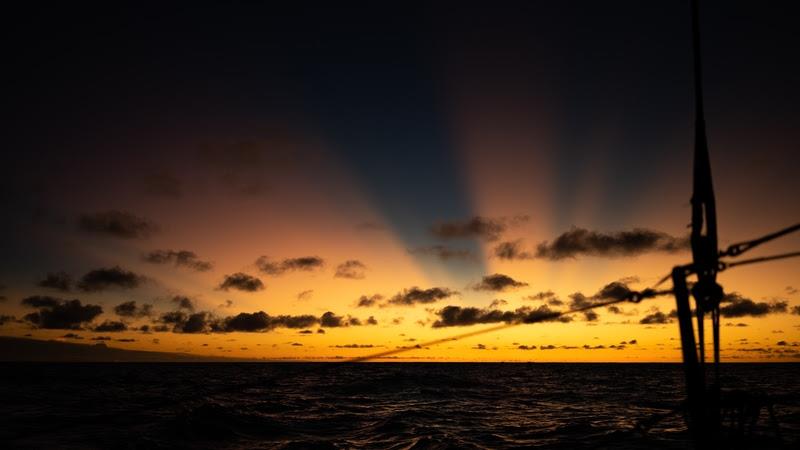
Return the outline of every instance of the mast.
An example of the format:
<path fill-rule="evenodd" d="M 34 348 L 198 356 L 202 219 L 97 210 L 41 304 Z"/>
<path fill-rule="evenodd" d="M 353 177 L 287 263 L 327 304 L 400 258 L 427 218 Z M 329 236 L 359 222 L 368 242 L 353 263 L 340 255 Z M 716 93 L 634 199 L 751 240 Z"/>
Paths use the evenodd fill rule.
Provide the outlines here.
<path fill-rule="evenodd" d="M 675 268 L 672 274 L 681 338 L 687 393 L 690 429 L 697 440 L 706 441 L 718 424 L 718 408 L 719 316 L 719 303 L 723 295 L 722 288 L 716 282 L 719 260 L 715 201 L 706 133 L 703 98 L 702 65 L 699 23 L 699 0 L 691 0 L 694 79 L 695 127 L 693 167 L 693 190 L 691 200 L 691 244 L 693 260 L 690 265 Z M 705 343 L 704 322 L 706 313 L 711 313 L 714 350 L 715 383 L 710 398 L 706 391 L 705 382 Z M 698 280 L 690 290 L 694 297 L 698 331 L 696 344 L 694 336 L 687 278 L 690 273 L 696 274 Z M 699 344 L 699 358 L 696 352 Z"/>

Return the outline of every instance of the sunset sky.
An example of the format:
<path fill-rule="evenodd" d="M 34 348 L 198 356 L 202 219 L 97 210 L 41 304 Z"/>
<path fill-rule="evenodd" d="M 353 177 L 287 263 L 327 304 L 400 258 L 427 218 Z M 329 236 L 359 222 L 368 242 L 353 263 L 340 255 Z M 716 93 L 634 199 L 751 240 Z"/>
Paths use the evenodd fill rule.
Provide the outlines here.
<path fill-rule="evenodd" d="M 492 6 L 382 4 L 320 7 L 221 2 L 203 6 L 106 7 L 89 15 L 74 4 L 10 11 L 4 19 L 9 98 L 0 187 L 5 214 L 0 222 L 0 335 L 155 351 L 252 358 L 324 360 L 359 357 L 498 325 L 506 317 L 561 310 L 605 299 L 604 286 L 646 289 L 692 256 L 687 246 L 693 134 L 691 47 L 687 1 L 519 2 Z M 722 248 L 800 222 L 800 83 L 796 18 L 772 3 L 708 1 L 702 9 L 706 112 Z M 493 361 L 680 361 L 678 325 L 671 315 L 675 300 L 667 296 L 571 316 L 571 320 L 524 325 L 394 355 L 398 360 Z M 797 360 L 800 353 L 800 258 L 723 271 L 722 360 Z M 800 232 L 753 250 L 752 257 L 800 250 Z"/>

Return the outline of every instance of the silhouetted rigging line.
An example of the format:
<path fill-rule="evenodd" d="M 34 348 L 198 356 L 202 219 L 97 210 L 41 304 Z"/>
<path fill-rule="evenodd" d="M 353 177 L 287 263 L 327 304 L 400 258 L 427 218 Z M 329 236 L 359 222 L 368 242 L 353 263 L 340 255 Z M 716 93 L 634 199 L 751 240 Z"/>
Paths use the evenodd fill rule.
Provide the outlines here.
<path fill-rule="evenodd" d="M 735 257 L 759 245 L 799 230 L 800 230 L 800 223 L 798 223 L 786 228 L 759 238 L 730 245 L 726 250 L 720 252 L 719 257 Z"/>
<path fill-rule="evenodd" d="M 629 301 L 636 303 L 648 298 L 671 294 L 673 290 L 665 290 L 657 291 L 653 289 L 646 289 L 640 292 L 633 291 L 623 298 L 594 303 L 590 305 L 579 307 L 564 311 L 557 311 L 539 316 L 520 320 L 479 330 L 464 333 L 444 338 L 437 339 L 423 343 L 410 347 L 403 347 L 374 354 L 350 359 L 342 362 L 345 363 L 354 363 L 383 358 L 410 351 L 417 350 L 427 347 L 444 343 L 455 341 L 521 325 L 550 321 L 566 315 L 587 311 L 596 308 Z"/>

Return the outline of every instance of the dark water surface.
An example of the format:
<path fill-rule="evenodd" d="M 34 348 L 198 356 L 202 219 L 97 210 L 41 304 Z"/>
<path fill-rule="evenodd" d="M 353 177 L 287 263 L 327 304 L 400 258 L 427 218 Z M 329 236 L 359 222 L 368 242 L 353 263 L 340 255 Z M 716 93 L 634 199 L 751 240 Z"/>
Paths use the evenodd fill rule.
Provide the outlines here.
<path fill-rule="evenodd" d="M 0 363 L 0 448 L 15 448 L 493 448 L 688 448 L 684 419 L 679 415 L 664 419 L 645 433 L 634 430 L 638 422 L 675 409 L 683 395 L 681 366 L 664 364 L 440 364 L 376 363 L 343 365 L 303 363 L 219 364 L 130 363 L 66 364 Z M 783 442 L 790 446 L 800 444 L 800 364 L 731 364 L 722 366 L 725 386 L 760 390 L 773 396 Z M 771 432 L 765 414 L 761 417 L 765 432 Z"/>

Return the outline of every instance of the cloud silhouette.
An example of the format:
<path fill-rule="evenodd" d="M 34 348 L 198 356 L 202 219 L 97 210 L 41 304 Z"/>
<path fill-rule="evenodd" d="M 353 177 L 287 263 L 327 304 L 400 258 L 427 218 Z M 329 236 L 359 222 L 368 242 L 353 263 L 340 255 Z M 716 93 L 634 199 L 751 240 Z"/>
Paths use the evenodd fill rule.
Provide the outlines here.
<path fill-rule="evenodd" d="M 124 322 L 118 321 L 106 321 L 92 328 L 92 331 L 99 332 L 118 332 L 125 331 L 129 328 L 127 326 Z"/>
<path fill-rule="evenodd" d="M 129 302 L 124 302 L 114 307 L 114 311 L 118 316 L 125 317 L 142 317 L 151 316 L 153 312 L 152 309 L 152 305 L 148 304 L 138 305 L 136 301 L 127 301 Z"/>
<path fill-rule="evenodd" d="M 543 242 L 538 245 L 535 253 L 536 257 L 555 261 L 580 256 L 613 257 L 625 257 L 634 256 L 649 252 L 664 252 L 673 253 L 689 249 L 689 238 L 679 238 L 671 236 L 665 233 L 642 228 L 638 228 L 628 231 L 605 233 L 575 227 L 560 235 L 552 242 Z"/>
<path fill-rule="evenodd" d="M 347 260 L 337 266 L 336 271 L 334 276 L 338 278 L 355 279 L 364 279 L 365 275 L 366 265 L 358 260 Z"/>
<path fill-rule="evenodd" d="M 488 241 L 496 241 L 508 228 L 528 220 L 528 216 L 517 216 L 510 219 L 504 218 L 493 219 L 479 216 L 476 216 L 465 221 L 441 222 L 433 225 L 430 229 L 431 233 L 435 236 L 442 239 L 473 238 L 478 238 Z"/>
<path fill-rule="evenodd" d="M 422 289 L 415 286 L 408 289 L 405 289 L 388 300 L 387 304 L 409 306 L 417 304 L 429 304 L 458 294 L 458 293 L 447 288 L 435 287 L 427 289 Z"/>
<path fill-rule="evenodd" d="M 63 292 L 68 292 L 71 290 L 73 281 L 70 275 L 65 272 L 61 271 L 59 272 L 52 272 L 47 274 L 46 277 L 37 283 L 38 286 L 57 290 Z"/>
<path fill-rule="evenodd" d="M 671 316 L 664 313 L 656 309 L 653 313 L 647 315 L 639 321 L 640 324 L 664 324 L 671 323 L 673 320 Z"/>
<path fill-rule="evenodd" d="M 465 249 L 456 249 L 442 245 L 434 245 L 431 246 L 408 249 L 408 253 L 415 255 L 431 256 L 445 262 L 453 260 L 464 261 L 474 261 L 477 259 L 475 255 L 472 251 Z"/>
<path fill-rule="evenodd" d="M 744 317 L 748 316 L 753 317 L 761 317 L 771 313 L 784 313 L 788 311 L 788 303 L 785 301 L 775 301 L 771 303 L 761 302 L 756 302 L 750 299 L 743 297 L 738 292 L 734 292 L 726 294 L 721 303 L 720 310 L 721 317 L 733 318 Z"/>
<path fill-rule="evenodd" d="M 21 303 L 26 306 L 38 308 L 38 311 L 25 315 L 23 319 L 38 328 L 47 329 L 81 329 L 83 325 L 90 322 L 102 313 L 102 307 L 98 305 L 86 304 L 82 304 L 80 300 L 76 299 L 70 300 L 63 300 L 51 297 L 35 296 L 23 299 Z"/>
<path fill-rule="evenodd" d="M 78 288 L 86 292 L 98 292 L 113 288 L 124 289 L 132 289 L 136 288 L 145 281 L 144 277 L 138 275 L 133 272 L 125 270 L 118 266 L 108 268 L 104 268 L 92 270 L 83 276 L 78 284 Z"/>
<path fill-rule="evenodd" d="M 232 289 L 247 292 L 255 292 L 264 289 L 264 284 L 260 279 L 241 272 L 238 272 L 230 275 L 226 275 L 221 283 L 218 287 L 218 289 L 226 291 Z"/>
<path fill-rule="evenodd" d="M 86 232 L 96 234 L 109 236 L 124 239 L 133 239 L 146 238 L 157 232 L 158 228 L 156 224 L 147 219 L 141 218 L 130 213 L 114 210 L 99 212 L 91 214 L 83 214 L 79 217 L 78 224 L 80 229 Z"/>
<path fill-rule="evenodd" d="M 213 263 L 207 261 L 199 260 L 194 252 L 186 250 L 153 250 L 142 258 L 147 262 L 154 264 L 172 264 L 177 267 L 183 267 L 200 272 L 210 271 L 213 267 Z"/>
<path fill-rule="evenodd" d="M 503 242 L 494 247 L 493 252 L 494 256 L 502 260 L 526 260 L 531 259 L 535 256 L 533 254 L 524 250 L 522 246 L 523 241 L 521 240 L 509 241 Z"/>
<path fill-rule="evenodd" d="M 270 261 L 266 256 L 260 256 L 255 263 L 259 270 L 264 273 L 271 275 L 280 275 L 289 271 L 311 271 L 324 268 L 324 260 L 316 256 L 309 256 L 294 258 L 289 258 L 285 259 L 279 263 Z"/>
<path fill-rule="evenodd" d="M 483 309 L 472 307 L 464 307 L 449 305 L 436 312 L 439 318 L 431 325 L 435 328 L 458 326 L 468 326 L 478 324 L 501 323 L 528 323 L 554 321 L 569 322 L 571 318 L 564 316 L 559 316 L 561 312 L 552 310 L 545 304 L 537 308 L 524 307 L 511 311 L 504 311 L 493 309 Z"/>
<path fill-rule="evenodd" d="M 193 312 L 195 308 L 194 301 L 186 296 L 181 295 L 177 295 L 170 298 L 171 302 L 175 303 L 179 310 L 186 310 L 190 312 Z"/>
<path fill-rule="evenodd" d="M 385 298 L 379 294 L 374 294 L 370 296 L 363 295 L 357 300 L 356 307 L 370 307 L 375 306 Z"/>
<path fill-rule="evenodd" d="M 527 286 L 529 284 L 518 281 L 506 275 L 496 273 L 491 275 L 484 276 L 481 281 L 473 286 L 473 290 L 480 291 L 490 291 L 497 292 Z"/>

